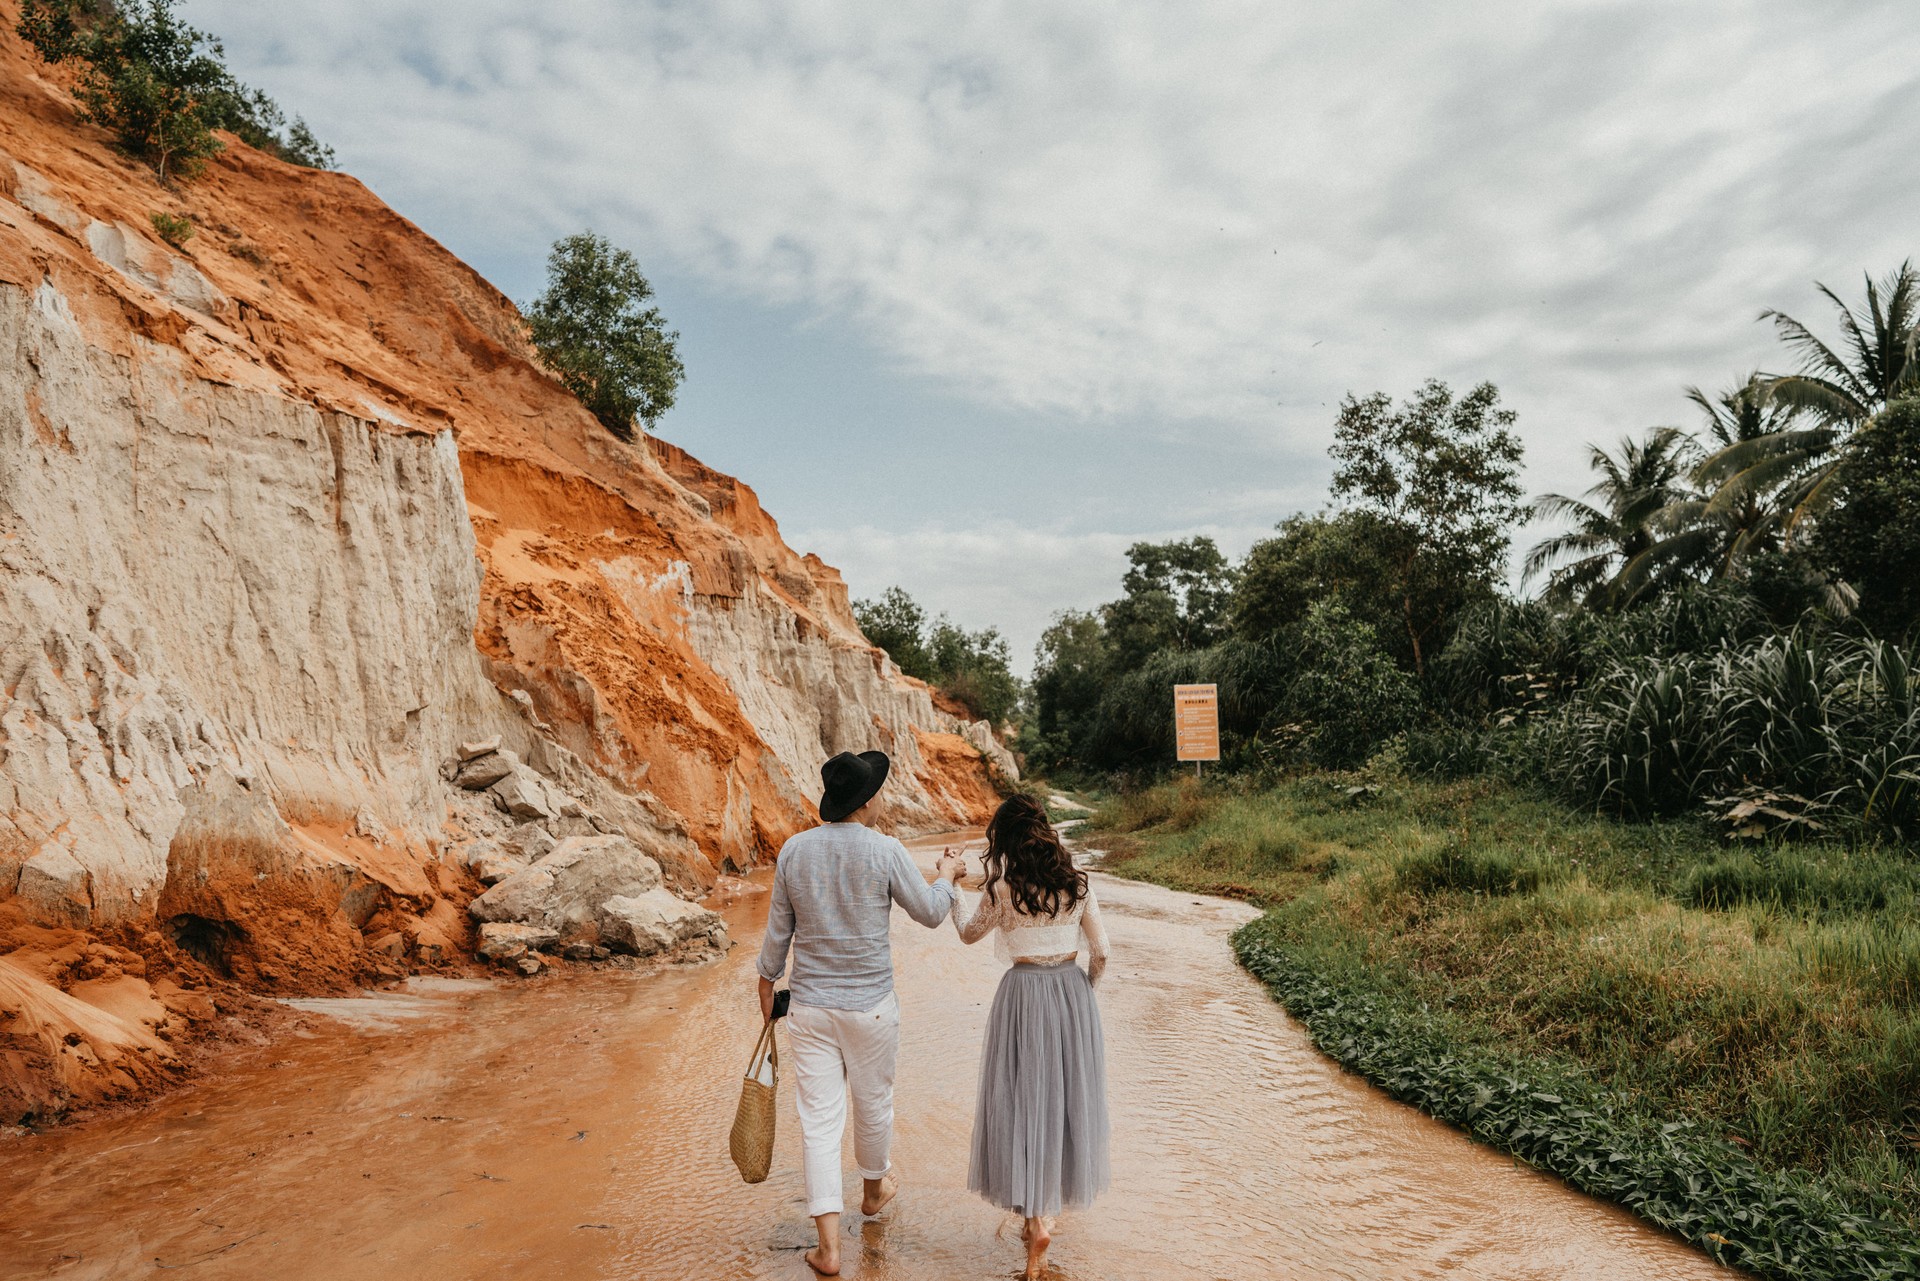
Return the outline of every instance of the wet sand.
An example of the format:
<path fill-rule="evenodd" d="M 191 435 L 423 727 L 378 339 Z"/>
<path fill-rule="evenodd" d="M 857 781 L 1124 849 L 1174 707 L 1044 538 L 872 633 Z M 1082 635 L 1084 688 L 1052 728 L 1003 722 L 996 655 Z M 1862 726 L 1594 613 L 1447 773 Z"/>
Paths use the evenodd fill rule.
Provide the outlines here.
<path fill-rule="evenodd" d="M 236 1054 L 231 1072 L 143 1109 L 0 1144 L 0 1277 L 359 1279 L 811 1278 L 800 1254 L 808 1244 L 790 1085 L 786 1083 L 773 1176 L 754 1188 L 741 1184 L 724 1150 L 741 1069 L 757 1033 L 752 966 L 767 900 L 760 894 L 728 909 L 737 947 L 708 966 L 649 974 L 614 971 L 525 982 L 417 983 L 408 992 L 323 1008 L 315 1034 Z M 1052 1258 L 1060 1281 L 1295 1278 L 1676 1279 L 1735 1276 L 1680 1243 L 1391 1101 L 1328 1062 L 1230 957 L 1225 936 L 1253 913 L 1243 905 L 1097 877 L 1115 951 L 1101 994 L 1113 1097 L 1115 1190 L 1089 1211 L 1063 1216 Z M 922 1281 L 1015 1276 L 1023 1260 L 1017 1223 L 964 1191 L 979 1036 L 999 971 L 990 942 L 963 949 L 949 926 L 930 933 L 895 913 L 894 942 L 903 1020 L 895 1160 L 905 1190 L 879 1220 L 847 1216 L 844 1276 Z M 938 842 L 916 842 L 916 857 L 930 868 Z"/>

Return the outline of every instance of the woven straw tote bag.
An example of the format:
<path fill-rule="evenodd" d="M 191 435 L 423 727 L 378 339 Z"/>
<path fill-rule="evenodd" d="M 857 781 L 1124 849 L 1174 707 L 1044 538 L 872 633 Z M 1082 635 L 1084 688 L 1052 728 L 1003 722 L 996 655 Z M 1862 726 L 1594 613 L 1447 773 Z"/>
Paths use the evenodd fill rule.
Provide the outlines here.
<path fill-rule="evenodd" d="M 766 1024 L 748 1065 L 729 1139 L 730 1154 L 745 1183 L 756 1184 L 766 1180 L 771 1166 L 775 1135 L 778 1076 L 778 1059 L 775 1032 L 776 1022 Z"/>

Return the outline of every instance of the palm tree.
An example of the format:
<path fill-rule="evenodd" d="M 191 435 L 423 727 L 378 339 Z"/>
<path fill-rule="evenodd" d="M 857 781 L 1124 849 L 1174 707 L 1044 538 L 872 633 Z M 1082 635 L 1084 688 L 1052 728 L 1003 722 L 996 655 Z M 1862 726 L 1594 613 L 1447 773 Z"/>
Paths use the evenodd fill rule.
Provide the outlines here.
<path fill-rule="evenodd" d="M 1866 278 L 1866 305 L 1858 311 L 1848 308 L 1832 290 L 1816 281 L 1816 287 L 1838 309 L 1844 356 L 1818 338 L 1805 324 L 1777 310 L 1763 311 L 1760 318 L 1772 320 L 1784 342 L 1802 356 L 1799 373 L 1760 376 L 1770 404 L 1786 416 L 1770 430 L 1728 442 L 1701 464 L 1700 473 L 1718 485 L 1715 498 L 1725 510 L 1756 494 L 1774 490 L 1781 515 L 1780 541 L 1789 543 L 1798 524 L 1831 498 L 1831 483 L 1839 468 L 1839 447 L 1855 431 L 1869 428 L 1875 416 L 1891 401 L 1920 392 L 1920 275 L 1909 260 L 1879 284 Z M 1813 419 L 1804 427 L 1792 419 L 1802 413 Z"/>
<path fill-rule="evenodd" d="M 1686 388 L 1687 397 L 1702 411 L 1708 439 L 1720 448 L 1697 464 L 1689 478 L 1695 489 L 1674 501 L 1658 520 L 1669 531 L 1647 554 L 1670 571 L 1717 580 L 1729 574 L 1749 555 L 1778 548 L 1788 510 L 1776 501 L 1780 472 L 1790 477 L 1800 468 L 1788 446 L 1765 458 L 1746 458 L 1744 468 L 1728 463 L 1732 448 L 1767 439 L 1790 446 L 1800 438 L 1792 427 L 1799 410 L 1774 398 L 1767 380 L 1758 373 L 1712 397 L 1697 387 Z"/>
<path fill-rule="evenodd" d="M 1769 308 L 1760 317 L 1773 321 L 1783 341 L 1802 356 L 1801 372 L 1767 379 L 1774 398 L 1784 405 L 1809 411 L 1840 430 L 1862 425 L 1893 399 L 1920 392 L 1920 360 L 1916 360 L 1916 344 L 1920 339 L 1920 277 L 1909 259 L 1877 286 L 1869 276 L 1865 281 L 1867 306 L 1856 313 L 1829 288 L 1816 281 L 1816 288 L 1837 308 L 1850 360 L 1840 356 L 1795 318 Z"/>
<path fill-rule="evenodd" d="M 1662 539 L 1666 510 L 1693 495 L 1683 484 L 1695 451 L 1693 440 L 1678 427 L 1656 427 L 1641 440 L 1622 438 L 1617 457 L 1598 446 L 1590 446 L 1590 465 L 1602 477 L 1581 500 L 1554 493 L 1538 496 L 1529 507 L 1532 517 L 1567 518 L 1573 528 L 1539 542 L 1529 551 L 1523 566 L 1523 585 L 1545 571 L 1549 575 L 1543 597 L 1561 604 L 1580 600 L 1590 608 L 1623 607 L 1669 584 L 1676 571 L 1655 553 Z"/>

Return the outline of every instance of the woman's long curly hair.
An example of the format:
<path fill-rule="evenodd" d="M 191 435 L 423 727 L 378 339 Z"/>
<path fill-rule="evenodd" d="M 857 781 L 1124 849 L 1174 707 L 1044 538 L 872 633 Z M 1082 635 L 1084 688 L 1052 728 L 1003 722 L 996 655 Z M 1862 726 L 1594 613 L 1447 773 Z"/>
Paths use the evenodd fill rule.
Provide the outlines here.
<path fill-rule="evenodd" d="M 1071 856 L 1056 833 L 1043 806 L 1031 797 L 1016 794 L 1001 805 L 986 828 L 988 845 L 983 860 L 985 871 L 984 892 L 990 899 L 1003 879 L 1014 908 L 1027 915 L 1045 918 L 1073 908 L 1087 895 L 1087 874 L 1073 866 Z"/>

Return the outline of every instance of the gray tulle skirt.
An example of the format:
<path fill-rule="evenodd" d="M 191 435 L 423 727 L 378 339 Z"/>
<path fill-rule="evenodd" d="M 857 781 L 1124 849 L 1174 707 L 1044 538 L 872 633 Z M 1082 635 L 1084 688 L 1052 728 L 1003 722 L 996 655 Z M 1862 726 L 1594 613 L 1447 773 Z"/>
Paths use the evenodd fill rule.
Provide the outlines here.
<path fill-rule="evenodd" d="M 1103 1033 L 1093 988 L 1078 965 L 1070 961 L 1052 965 L 1016 964 L 1004 974 L 988 1017 L 972 1141 L 969 1187 L 995 1205 L 1029 1218 L 1087 1205 L 1110 1184 L 1109 1123 L 1106 1098 Z"/>

